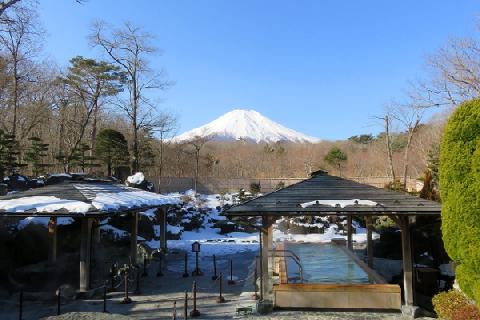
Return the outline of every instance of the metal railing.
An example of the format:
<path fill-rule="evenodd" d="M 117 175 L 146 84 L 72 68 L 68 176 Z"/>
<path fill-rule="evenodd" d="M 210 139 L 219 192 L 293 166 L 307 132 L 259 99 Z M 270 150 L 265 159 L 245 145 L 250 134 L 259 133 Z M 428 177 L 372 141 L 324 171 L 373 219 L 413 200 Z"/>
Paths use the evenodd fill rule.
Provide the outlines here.
<path fill-rule="evenodd" d="M 271 255 L 269 256 L 272 258 L 278 257 L 281 258 L 288 258 L 292 259 L 297 266 L 299 271 L 300 281 L 302 283 L 304 282 L 303 271 L 303 266 L 300 259 L 293 251 L 284 249 L 285 250 L 270 250 Z M 288 272 L 287 275 L 287 280 L 291 280 L 288 277 Z"/>

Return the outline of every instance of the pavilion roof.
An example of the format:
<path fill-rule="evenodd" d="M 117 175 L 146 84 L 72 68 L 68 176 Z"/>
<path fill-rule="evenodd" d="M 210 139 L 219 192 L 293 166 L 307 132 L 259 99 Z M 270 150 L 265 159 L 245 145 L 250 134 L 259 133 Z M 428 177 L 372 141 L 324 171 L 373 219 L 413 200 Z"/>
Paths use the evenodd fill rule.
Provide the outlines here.
<path fill-rule="evenodd" d="M 419 198 L 406 193 L 387 190 L 378 188 L 346 179 L 321 173 L 298 183 L 232 207 L 225 213 L 229 216 L 284 216 L 307 215 L 344 215 L 348 214 L 369 215 L 393 214 L 402 215 L 441 215 L 441 203 Z"/>
<path fill-rule="evenodd" d="M 109 181 L 97 180 L 84 181 L 67 181 L 57 184 L 15 193 L 4 196 L 0 196 L 0 216 L 31 216 L 35 215 L 54 216 L 100 216 L 129 211 L 138 211 L 155 207 L 178 204 L 180 198 L 162 195 L 125 186 L 121 184 Z"/>

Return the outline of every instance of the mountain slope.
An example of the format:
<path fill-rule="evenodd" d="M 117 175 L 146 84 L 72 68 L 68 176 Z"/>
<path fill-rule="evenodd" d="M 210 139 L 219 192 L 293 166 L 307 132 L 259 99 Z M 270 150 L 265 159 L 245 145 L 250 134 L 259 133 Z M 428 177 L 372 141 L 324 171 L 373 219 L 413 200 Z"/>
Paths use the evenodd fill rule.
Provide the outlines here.
<path fill-rule="evenodd" d="M 315 143 L 321 141 L 314 137 L 308 136 L 294 130 L 285 127 L 265 117 L 256 111 L 250 110 L 236 109 L 225 114 L 213 121 L 205 125 L 182 134 L 172 140 L 179 143 L 191 140 L 198 136 L 202 137 L 209 136 L 214 136 L 213 140 L 222 141 L 245 140 L 249 142 L 259 143 L 264 142 L 268 143 L 282 141 L 300 143 Z"/>

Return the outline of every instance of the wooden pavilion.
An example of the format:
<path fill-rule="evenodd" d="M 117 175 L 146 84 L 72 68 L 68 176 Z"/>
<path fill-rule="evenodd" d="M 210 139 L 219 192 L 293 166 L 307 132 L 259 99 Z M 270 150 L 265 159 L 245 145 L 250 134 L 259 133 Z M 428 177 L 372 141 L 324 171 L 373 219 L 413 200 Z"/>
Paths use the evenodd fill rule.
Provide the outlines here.
<path fill-rule="evenodd" d="M 272 259 L 268 258 L 273 248 L 272 227 L 275 220 L 281 217 L 310 216 L 347 216 L 347 248 L 352 249 L 352 216 L 364 217 L 367 225 L 367 247 L 368 265 L 373 267 L 372 216 L 389 216 L 397 223 L 401 230 L 403 265 L 403 302 L 407 307 L 413 307 L 414 301 L 414 282 L 411 239 L 410 233 L 415 224 L 416 216 L 439 216 L 441 212 L 441 207 L 439 203 L 423 199 L 404 193 L 381 189 L 342 178 L 328 175 L 325 171 L 314 172 L 311 178 L 290 186 L 233 207 L 226 212 L 228 216 L 258 217 L 262 218 L 260 259 L 261 277 L 261 303 L 267 308 L 280 305 L 274 301 L 282 285 L 273 286 L 272 277 Z M 381 304 L 370 304 L 365 298 L 365 294 L 375 289 L 370 287 L 358 285 L 360 293 L 350 299 L 364 302 L 351 305 L 369 308 L 383 308 Z M 351 286 L 329 286 L 331 291 L 340 292 L 344 296 Z M 383 287 L 373 299 L 382 299 L 390 289 Z M 400 298 L 397 304 L 387 303 L 384 309 L 390 309 L 392 305 L 400 305 Z M 337 298 L 333 298 L 335 308 L 339 307 Z M 294 286 L 285 285 L 285 291 Z"/>
<path fill-rule="evenodd" d="M 149 209 L 158 208 L 160 220 L 160 249 L 166 249 L 167 245 L 166 236 L 166 207 L 179 203 L 178 199 L 133 188 L 109 181 L 89 179 L 84 181 L 67 181 L 57 184 L 15 193 L 0 197 L 0 218 L 23 217 L 49 217 L 48 231 L 49 237 L 49 252 L 48 257 L 50 263 L 55 263 L 57 254 L 57 217 L 69 217 L 81 220 L 80 251 L 80 271 L 79 292 L 84 293 L 89 290 L 90 278 L 90 253 L 92 245 L 92 225 L 100 219 L 115 215 L 129 215 L 131 223 L 130 244 L 130 258 L 136 261 L 137 254 L 138 214 Z"/>

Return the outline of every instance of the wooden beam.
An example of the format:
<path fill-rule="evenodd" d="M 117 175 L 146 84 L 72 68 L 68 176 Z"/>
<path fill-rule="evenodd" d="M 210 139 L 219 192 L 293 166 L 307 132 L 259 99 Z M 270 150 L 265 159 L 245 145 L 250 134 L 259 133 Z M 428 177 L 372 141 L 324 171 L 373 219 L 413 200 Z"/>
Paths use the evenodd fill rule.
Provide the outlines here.
<path fill-rule="evenodd" d="M 82 294 L 89 290 L 90 278 L 90 258 L 92 219 L 90 218 L 81 218 L 81 232 L 80 255 L 80 279 L 79 290 Z"/>
<path fill-rule="evenodd" d="M 272 273 L 271 259 L 269 259 L 270 251 L 273 245 L 272 240 L 272 226 L 270 217 L 262 217 L 262 245 L 261 249 L 262 253 L 262 261 L 261 266 L 262 268 L 261 273 L 263 281 L 262 282 L 262 296 L 263 300 L 271 301 L 273 292 Z"/>
<path fill-rule="evenodd" d="M 55 217 L 50 217 L 48 224 L 48 236 L 49 242 L 48 263 L 50 264 L 55 264 L 57 259 L 57 218 Z"/>
<path fill-rule="evenodd" d="M 347 217 L 347 248 L 350 250 L 354 249 L 353 248 L 352 235 L 353 231 L 352 224 L 352 217 L 353 216 L 349 215 Z"/>
<path fill-rule="evenodd" d="M 164 208 L 159 208 L 158 210 L 158 214 L 160 230 L 160 246 L 159 248 L 164 252 L 166 252 L 167 248 L 167 230 L 166 213 L 166 209 Z"/>
<path fill-rule="evenodd" d="M 404 216 L 400 217 L 401 223 L 402 255 L 404 280 L 403 278 L 404 286 L 404 300 L 405 304 L 410 306 L 414 304 L 413 297 L 413 272 L 412 255 L 410 233 L 410 226 L 408 217 Z"/>
<path fill-rule="evenodd" d="M 368 216 L 366 217 L 367 235 L 367 264 L 369 268 L 373 268 L 373 256 L 374 258 L 373 251 L 373 238 L 372 240 L 373 227 L 372 216 Z"/>
<path fill-rule="evenodd" d="M 136 212 L 131 212 L 131 222 L 130 243 L 130 257 L 131 261 L 135 264 L 136 263 L 137 255 L 137 245 L 138 225 L 138 213 Z"/>

